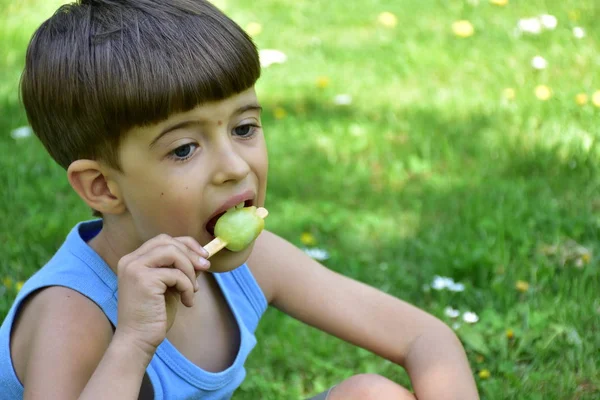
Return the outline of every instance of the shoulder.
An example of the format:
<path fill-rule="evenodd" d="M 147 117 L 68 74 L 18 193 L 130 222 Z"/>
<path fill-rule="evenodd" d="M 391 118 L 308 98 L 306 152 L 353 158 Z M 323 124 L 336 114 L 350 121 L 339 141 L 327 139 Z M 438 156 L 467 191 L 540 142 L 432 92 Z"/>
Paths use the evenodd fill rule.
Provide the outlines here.
<path fill-rule="evenodd" d="M 277 235 L 269 231 L 264 230 L 255 241 L 253 250 L 247 262 L 247 264 L 267 299 L 268 303 L 272 302 L 276 291 L 277 285 L 276 279 L 278 270 L 285 264 L 285 260 L 295 256 L 297 257 L 296 251 L 301 252 L 294 245 Z"/>
<path fill-rule="evenodd" d="M 281 292 L 287 292 L 290 286 L 300 286 L 304 284 L 310 284 L 312 278 L 321 279 L 334 275 L 331 271 L 314 260 L 293 244 L 281 237 L 269 231 L 264 230 L 256 240 L 253 250 L 247 264 L 265 295 L 269 304 L 276 304 Z"/>
<path fill-rule="evenodd" d="M 73 383 L 64 387 L 77 385 L 77 376 L 87 380 L 101 358 L 112 338 L 112 326 L 102 310 L 91 300 L 82 294 L 69 288 L 60 286 L 50 286 L 32 293 L 23 303 L 15 320 L 11 336 L 11 354 L 16 374 L 29 393 L 33 389 L 38 392 L 54 387 L 61 387 L 61 383 L 69 381 Z"/>

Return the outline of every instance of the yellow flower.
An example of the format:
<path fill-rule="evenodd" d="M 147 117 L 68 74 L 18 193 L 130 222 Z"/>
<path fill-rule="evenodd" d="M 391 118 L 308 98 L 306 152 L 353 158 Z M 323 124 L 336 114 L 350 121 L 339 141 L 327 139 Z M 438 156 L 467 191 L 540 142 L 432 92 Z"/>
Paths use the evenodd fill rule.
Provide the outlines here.
<path fill-rule="evenodd" d="M 572 21 L 577 21 L 580 19 L 581 13 L 579 10 L 572 10 L 568 11 L 568 18 Z"/>
<path fill-rule="evenodd" d="M 489 379 L 491 375 L 490 371 L 487 369 L 482 369 L 478 374 L 479 378 L 483 380 Z"/>
<path fill-rule="evenodd" d="M 584 264 L 588 264 L 591 260 L 591 254 L 588 252 L 581 254 L 581 259 Z"/>
<path fill-rule="evenodd" d="M 452 30 L 453 32 L 456 36 L 464 38 L 472 36 L 474 33 L 474 28 L 470 21 L 464 20 L 460 20 L 455 22 L 452 25 Z"/>
<path fill-rule="evenodd" d="M 506 336 L 509 340 L 514 338 L 514 331 L 511 329 L 507 329 L 506 332 Z"/>
<path fill-rule="evenodd" d="M 540 100 L 545 101 L 551 98 L 552 97 L 552 93 L 551 89 L 547 86 L 543 85 L 537 85 L 535 89 L 535 96 Z M 599 99 L 600 101 L 600 96 Z"/>
<path fill-rule="evenodd" d="M 275 119 L 280 120 L 286 117 L 287 115 L 287 114 L 286 110 L 281 107 L 276 107 L 273 111 L 274 117 Z"/>
<path fill-rule="evenodd" d="M 500 6 L 504 6 L 507 5 L 509 1 L 507 0 L 490 0 L 490 3 L 494 5 Z"/>
<path fill-rule="evenodd" d="M 303 244 L 307 246 L 312 246 L 316 244 L 316 239 L 312 234 L 308 232 L 304 232 L 303 234 L 302 232 L 300 239 Z"/>
<path fill-rule="evenodd" d="M 393 14 L 389 12 L 385 11 L 387 12 L 382 12 L 378 17 L 378 22 L 382 25 L 386 27 L 390 27 L 391 28 L 396 26 L 397 24 L 397 17 Z"/>
<path fill-rule="evenodd" d="M 596 107 L 600 107 L 600 90 L 595 92 L 594 92 L 592 96 L 592 102 Z"/>
<path fill-rule="evenodd" d="M 12 278 L 8 277 L 4 277 L 2 281 L 3 285 L 7 288 L 9 288 L 13 285 L 13 281 Z"/>
<path fill-rule="evenodd" d="M 330 83 L 330 81 L 328 77 L 326 76 L 319 76 L 316 81 L 316 85 L 317 87 L 322 89 L 328 87 Z"/>
<path fill-rule="evenodd" d="M 529 289 L 529 283 L 525 281 L 519 280 L 518 280 L 515 285 L 515 287 L 518 291 L 523 292 L 523 293 L 528 291 Z"/>
<path fill-rule="evenodd" d="M 251 22 L 247 24 L 246 29 L 245 29 L 248 34 L 249 35 L 253 37 L 258 36 L 262 31 L 262 25 L 259 23 L 255 22 Z"/>
<path fill-rule="evenodd" d="M 503 97 L 508 100 L 512 100 L 515 98 L 516 94 L 515 89 L 511 88 L 505 88 L 502 93 Z"/>
<path fill-rule="evenodd" d="M 15 286 L 18 292 L 19 291 L 23 288 L 24 282 L 22 281 L 18 281 Z"/>
<path fill-rule="evenodd" d="M 588 95 L 585 93 L 580 93 L 575 96 L 575 100 L 577 104 L 581 106 L 587 104 L 588 102 Z"/>

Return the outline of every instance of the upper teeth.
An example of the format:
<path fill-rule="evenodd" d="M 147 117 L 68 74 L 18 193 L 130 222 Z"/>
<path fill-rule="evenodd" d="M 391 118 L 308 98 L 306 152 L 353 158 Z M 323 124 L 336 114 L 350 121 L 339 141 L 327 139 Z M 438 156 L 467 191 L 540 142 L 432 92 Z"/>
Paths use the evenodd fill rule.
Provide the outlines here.
<path fill-rule="evenodd" d="M 238 204 L 228 210 L 229 211 L 237 209 L 243 208 L 245 204 L 246 203 L 242 202 Z"/>

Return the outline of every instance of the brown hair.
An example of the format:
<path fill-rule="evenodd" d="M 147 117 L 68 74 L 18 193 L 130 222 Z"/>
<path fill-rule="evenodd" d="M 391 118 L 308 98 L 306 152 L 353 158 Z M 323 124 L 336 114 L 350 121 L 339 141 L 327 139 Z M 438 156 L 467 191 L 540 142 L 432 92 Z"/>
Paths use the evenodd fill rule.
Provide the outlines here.
<path fill-rule="evenodd" d="M 234 22 L 205 0 L 81 0 L 76 3 L 63 6 L 36 31 L 28 47 L 25 67 L 21 81 L 21 96 L 32 128 L 54 160 L 65 169 L 76 159 L 99 159 L 116 168 L 120 167 L 117 151 L 121 135 L 131 128 L 159 122 L 175 112 L 187 111 L 204 102 L 224 99 L 253 86 L 261 74 L 257 50 L 249 36 Z"/>

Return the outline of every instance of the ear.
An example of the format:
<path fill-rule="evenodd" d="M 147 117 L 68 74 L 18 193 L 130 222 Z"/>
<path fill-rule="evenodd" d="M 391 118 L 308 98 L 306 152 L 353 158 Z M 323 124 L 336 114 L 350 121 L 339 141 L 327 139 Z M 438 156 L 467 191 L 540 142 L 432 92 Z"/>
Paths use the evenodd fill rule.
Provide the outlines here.
<path fill-rule="evenodd" d="M 92 208 L 104 214 L 122 214 L 126 209 L 125 203 L 122 197 L 117 183 L 109 179 L 105 173 L 106 168 L 96 161 L 92 160 L 76 160 L 68 167 L 67 172 L 69 183 L 82 199 Z"/>

